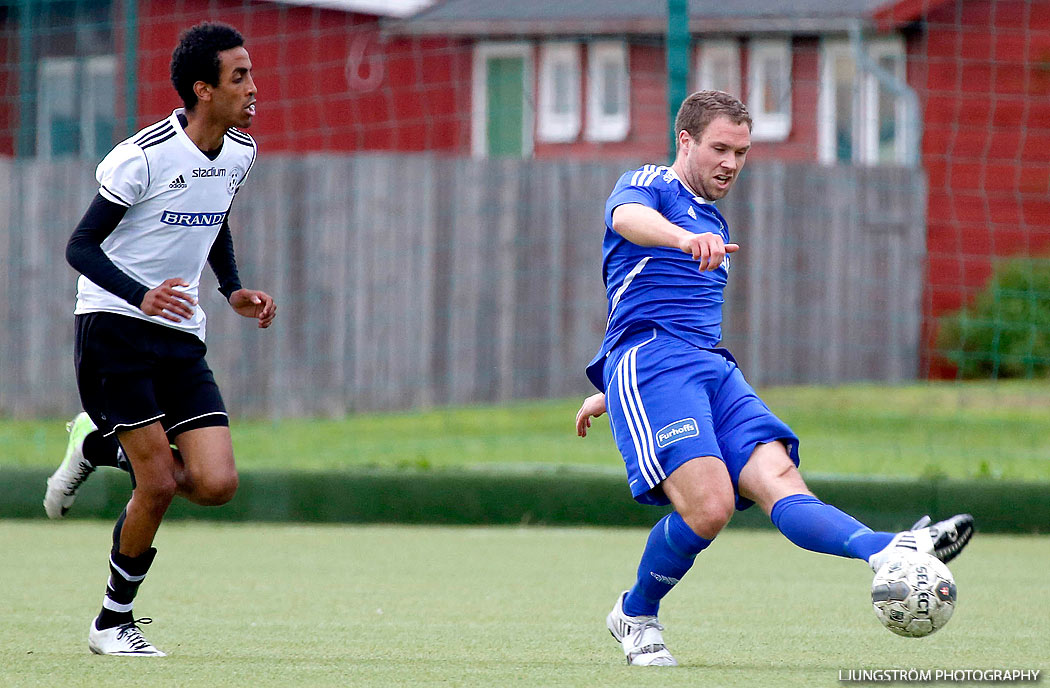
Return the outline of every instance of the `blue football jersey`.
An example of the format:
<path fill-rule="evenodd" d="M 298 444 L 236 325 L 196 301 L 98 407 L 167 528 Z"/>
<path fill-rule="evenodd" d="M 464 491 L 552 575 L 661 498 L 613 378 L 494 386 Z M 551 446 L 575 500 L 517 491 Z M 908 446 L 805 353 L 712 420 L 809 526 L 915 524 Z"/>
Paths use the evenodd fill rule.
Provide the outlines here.
<path fill-rule="evenodd" d="M 694 233 L 719 233 L 727 244 L 730 240 L 727 223 L 714 205 L 689 191 L 670 167 L 649 164 L 621 175 L 606 203 L 603 248 L 603 276 L 608 298 L 608 322 L 601 348 L 587 368 L 588 377 L 597 388 L 604 390 L 602 370 L 604 359 L 623 336 L 644 327 L 658 327 L 698 347 L 709 349 L 715 348 L 721 339 L 722 307 L 730 262 L 729 254 L 715 271 L 701 272 L 692 256 L 676 248 L 644 247 L 631 243 L 612 229 L 612 212 L 619 205 L 638 203 L 654 209 L 675 225 Z"/>

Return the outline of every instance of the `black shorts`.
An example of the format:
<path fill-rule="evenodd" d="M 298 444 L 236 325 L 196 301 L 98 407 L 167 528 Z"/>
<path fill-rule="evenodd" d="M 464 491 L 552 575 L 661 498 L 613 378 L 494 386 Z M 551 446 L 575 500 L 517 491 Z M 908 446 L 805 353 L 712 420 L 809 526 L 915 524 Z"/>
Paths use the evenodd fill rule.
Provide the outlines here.
<path fill-rule="evenodd" d="M 206 346 L 196 335 L 133 317 L 103 312 L 75 315 L 75 363 L 78 386 L 83 407 L 99 429 L 107 436 L 160 421 L 170 440 L 185 431 L 208 426 L 228 426 L 228 415 L 213 375 L 205 360 Z"/>

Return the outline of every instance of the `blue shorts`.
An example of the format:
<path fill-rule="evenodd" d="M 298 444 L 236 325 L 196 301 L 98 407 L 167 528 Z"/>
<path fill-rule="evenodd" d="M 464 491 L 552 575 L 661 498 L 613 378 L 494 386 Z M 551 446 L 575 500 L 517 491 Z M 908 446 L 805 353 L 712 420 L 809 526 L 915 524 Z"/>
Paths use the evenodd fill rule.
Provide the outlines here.
<path fill-rule="evenodd" d="M 736 494 L 736 508 L 743 511 L 754 503 L 740 496 L 738 482 L 740 473 L 758 444 L 782 441 L 795 465 L 799 464 L 798 439 L 788 426 L 774 415 L 752 389 L 733 360 L 716 351 L 698 348 L 657 328 L 638 332 L 624 338 L 610 353 L 605 362 L 606 404 L 615 441 L 625 461 L 631 493 L 639 503 L 662 505 L 670 503 L 660 484 L 678 467 L 695 457 L 716 456 L 726 465 Z"/>

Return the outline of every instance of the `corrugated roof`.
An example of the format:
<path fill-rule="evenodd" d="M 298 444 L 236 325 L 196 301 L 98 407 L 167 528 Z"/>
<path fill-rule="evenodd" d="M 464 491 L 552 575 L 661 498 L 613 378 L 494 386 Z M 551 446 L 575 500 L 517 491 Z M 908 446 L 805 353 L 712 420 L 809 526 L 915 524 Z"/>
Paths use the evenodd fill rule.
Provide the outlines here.
<path fill-rule="evenodd" d="M 630 2 L 615 0 L 445 0 L 389 27 L 395 32 L 458 35 L 515 34 L 557 34 L 622 33 L 663 34 L 666 28 L 667 7 L 664 1 Z M 875 11 L 890 0 L 697 0 L 689 0 L 690 29 L 695 32 L 719 31 L 762 32 L 843 30 L 856 20 L 868 22 Z"/>

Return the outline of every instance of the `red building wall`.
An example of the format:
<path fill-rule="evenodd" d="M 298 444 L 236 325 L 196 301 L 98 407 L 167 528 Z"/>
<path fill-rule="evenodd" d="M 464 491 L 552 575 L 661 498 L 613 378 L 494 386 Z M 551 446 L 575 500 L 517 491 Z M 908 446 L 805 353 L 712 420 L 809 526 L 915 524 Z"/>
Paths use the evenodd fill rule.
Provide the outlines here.
<path fill-rule="evenodd" d="M 15 140 L 18 124 L 17 114 L 20 100 L 18 91 L 19 75 L 19 63 L 17 29 L 17 23 L 9 20 L 4 10 L 0 10 L 0 34 L 0 156 L 12 156 L 15 152 Z"/>
<path fill-rule="evenodd" d="M 581 157 L 589 159 L 613 159 L 661 163 L 668 162 L 670 141 L 666 75 L 666 53 L 663 45 L 645 45 L 631 44 L 629 51 L 631 121 L 627 137 L 621 142 L 594 142 L 586 140 L 582 131 L 574 143 L 534 143 L 534 157 Z M 817 132 L 816 109 L 819 91 L 819 41 L 813 37 L 793 40 L 792 87 L 792 128 L 787 140 L 774 142 L 770 141 L 755 142 L 750 159 L 776 159 L 798 161 L 815 161 L 817 157 Z M 586 121 L 587 55 L 582 51 L 581 114 Z M 742 53 L 741 74 L 747 75 L 746 48 Z M 734 94 L 747 102 L 746 81 L 744 77 L 743 93 Z M 689 89 L 695 88 L 696 74 L 690 73 Z M 539 64 L 534 64 L 534 73 L 539 74 Z M 696 55 L 692 48 L 689 55 Z"/>
<path fill-rule="evenodd" d="M 989 279 L 995 257 L 1047 254 L 1050 249 L 1050 12 L 1038 11 L 1037 3 L 1021 0 L 957 0 L 932 12 L 922 35 L 911 45 L 911 61 L 917 66 L 910 75 L 924 104 L 923 165 L 929 177 L 928 228 L 925 314 L 927 340 L 931 345 L 936 334 L 936 318 L 969 302 Z M 934 358 L 929 363 L 932 378 L 954 375 L 948 363 Z"/>
<path fill-rule="evenodd" d="M 471 54 L 469 46 L 438 38 L 385 38 L 381 33 L 377 17 L 322 9 L 236 0 L 181 0 L 173 12 L 171 2 L 151 0 L 140 6 L 138 122 L 142 127 L 165 116 L 182 104 L 169 81 L 170 56 L 182 30 L 203 20 L 224 21 L 244 33 L 258 90 L 258 114 L 250 131 L 266 152 L 382 150 L 468 152 Z"/>

